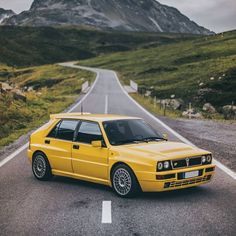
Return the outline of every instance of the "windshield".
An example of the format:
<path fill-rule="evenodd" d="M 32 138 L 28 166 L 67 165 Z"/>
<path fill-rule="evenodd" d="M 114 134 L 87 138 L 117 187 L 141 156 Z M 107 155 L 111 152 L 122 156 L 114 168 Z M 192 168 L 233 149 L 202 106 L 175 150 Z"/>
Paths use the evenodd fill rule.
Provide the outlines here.
<path fill-rule="evenodd" d="M 163 136 L 159 134 L 149 125 L 144 121 L 139 119 L 134 119 L 130 120 L 123 120 L 109 121 L 103 122 L 103 125 L 108 138 L 111 145 L 122 145 L 132 143 L 134 143 L 156 141 L 164 140 Z"/>

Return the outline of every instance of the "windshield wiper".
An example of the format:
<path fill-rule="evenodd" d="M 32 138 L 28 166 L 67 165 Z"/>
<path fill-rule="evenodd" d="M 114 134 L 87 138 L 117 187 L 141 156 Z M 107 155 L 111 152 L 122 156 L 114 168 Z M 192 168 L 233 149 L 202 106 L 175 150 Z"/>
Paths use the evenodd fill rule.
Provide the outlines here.
<path fill-rule="evenodd" d="M 143 142 L 143 140 L 135 139 L 129 139 L 125 140 L 122 140 L 115 143 L 115 145 L 127 144 L 132 143 L 138 143 Z"/>
<path fill-rule="evenodd" d="M 142 141 L 146 142 L 157 141 L 162 141 L 163 140 L 168 141 L 164 138 L 160 137 L 150 137 L 142 139 Z"/>

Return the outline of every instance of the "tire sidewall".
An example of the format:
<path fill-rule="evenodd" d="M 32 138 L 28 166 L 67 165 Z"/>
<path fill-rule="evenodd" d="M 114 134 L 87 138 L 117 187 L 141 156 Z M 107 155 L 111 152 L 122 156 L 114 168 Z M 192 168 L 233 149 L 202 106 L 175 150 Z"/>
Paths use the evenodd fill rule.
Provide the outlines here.
<path fill-rule="evenodd" d="M 36 179 L 43 181 L 45 181 L 51 179 L 52 175 L 51 170 L 51 168 L 47 158 L 45 154 L 41 152 L 38 152 L 34 154 L 32 164 L 32 169 L 33 175 L 34 175 Z M 40 159 L 44 162 L 45 166 L 45 169 L 46 167 L 44 175 L 41 177 L 40 177 L 35 173 L 34 166 L 35 162 L 37 158 L 42 158 Z"/>
<path fill-rule="evenodd" d="M 111 179 L 112 187 L 114 191 L 119 197 L 126 198 L 130 198 L 136 196 L 139 192 L 139 185 L 135 175 L 134 174 L 132 170 L 128 166 L 124 164 L 121 164 L 117 166 L 112 170 L 111 177 Z M 123 195 L 118 192 L 117 191 L 115 186 L 114 185 L 114 175 L 118 169 L 123 169 L 127 171 L 128 172 L 131 179 L 131 187 L 129 192 L 125 195 Z"/>

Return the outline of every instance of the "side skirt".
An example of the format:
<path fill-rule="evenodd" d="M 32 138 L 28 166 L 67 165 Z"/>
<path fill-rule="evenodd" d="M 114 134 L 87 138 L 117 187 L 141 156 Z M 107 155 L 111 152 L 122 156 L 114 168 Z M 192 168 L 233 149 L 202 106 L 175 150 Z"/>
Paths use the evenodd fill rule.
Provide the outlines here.
<path fill-rule="evenodd" d="M 87 176 L 77 174 L 68 172 L 61 171 L 53 169 L 52 170 L 52 174 L 56 176 L 70 177 L 71 178 L 82 180 L 95 183 L 101 184 L 109 186 L 111 186 L 110 183 L 110 181 L 102 179 L 89 177 Z"/>

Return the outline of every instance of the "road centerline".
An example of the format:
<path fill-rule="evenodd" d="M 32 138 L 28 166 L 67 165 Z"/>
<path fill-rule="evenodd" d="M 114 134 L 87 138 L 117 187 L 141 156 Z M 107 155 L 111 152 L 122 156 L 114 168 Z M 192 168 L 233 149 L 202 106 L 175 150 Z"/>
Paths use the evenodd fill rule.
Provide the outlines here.
<path fill-rule="evenodd" d="M 111 224 L 112 222 L 112 218 L 111 205 L 111 201 L 103 201 L 102 204 L 102 223 L 105 224 Z"/>

